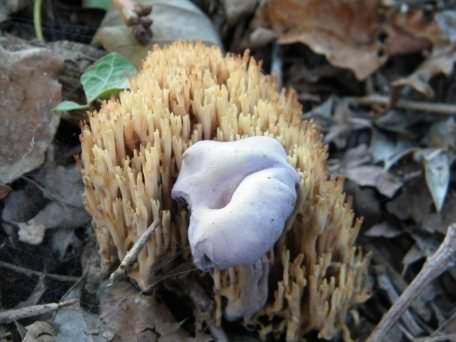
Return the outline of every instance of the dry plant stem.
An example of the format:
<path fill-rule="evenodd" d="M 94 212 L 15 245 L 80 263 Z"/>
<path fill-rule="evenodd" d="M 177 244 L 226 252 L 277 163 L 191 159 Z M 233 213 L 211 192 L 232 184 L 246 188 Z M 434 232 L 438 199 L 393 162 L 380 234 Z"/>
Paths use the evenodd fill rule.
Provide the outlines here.
<path fill-rule="evenodd" d="M 382 341 L 388 332 L 415 298 L 422 292 L 422 290 L 447 269 L 456 265 L 456 222 L 448 227 L 446 236 L 437 251 L 427 260 L 422 269 L 400 297 L 383 317 L 380 322 L 373 331 L 366 342 L 378 342 Z"/>
<path fill-rule="evenodd" d="M 125 25 L 131 28 L 134 35 L 137 41 L 142 44 L 146 44 L 150 40 L 152 33 L 150 28 L 152 21 L 149 16 L 151 12 L 152 8 L 151 6 L 143 5 L 134 0 L 113 0 L 114 5 L 121 15 Z"/>
<path fill-rule="evenodd" d="M 137 240 L 130 250 L 127 253 L 116 270 L 111 274 L 110 278 L 113 282 L 120 277 L 124 276 L 129 270 L 133 264 L 137 259 L 138 255 L 155 230 L 159 224 L 159 220 L 155 220 L 142 234 Z"/>
<path fill-rule="evenodd" d="M 75 282 L 81 279 L 79 277 L 67 276 L 42 272 L 33 270 L 12 264 L 8 263 L 9 262 L 0 261 L 0 266 L 1 268 L 5 268 L 18 273 L 24 274 L 27 276 L 45 276 L 45 277 L 59 281 L 66 282 Z"/>
<path fill-rule="evenodd" d="M 0 313 L 0 324 L 6 324 L 22 319 L 36 316 L 49 313 L 57 310 L 60 308 L 74 304 L 78 302 L 78 301 L 74 299 L 72 300 L 65 301 L 58 303 L 51 303 L 26 307 L 18 309 L 7 310 Z"/>
<path fill-rule="evenodd" d="M 381 105 L 390 106 L 401 109 L 431 112 L 436 114 L 451 115 L 456 115 L 456 105 L 437 103 L 408 100 L 399 99 L 396 103 L 391 104 L 389 96 L 375 95 L 369 95 L 369 96 L 354 98 L 348 98 L 353 103 L 363 105 Z"/>

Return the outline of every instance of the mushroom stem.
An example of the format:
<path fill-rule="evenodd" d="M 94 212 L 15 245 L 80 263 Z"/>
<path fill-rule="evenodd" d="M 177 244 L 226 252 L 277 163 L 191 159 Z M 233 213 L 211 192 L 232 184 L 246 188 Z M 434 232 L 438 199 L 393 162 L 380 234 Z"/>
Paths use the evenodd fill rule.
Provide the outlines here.
<path fill-rule="evenodd" d="M 408 308 L 411 303 L 423 290 L 427 286 L 441 274 L 451 267 L 456 266 L 456 222 L 448 227 L 446 236 L 438 249 L 426 262 L 421 270 L 397 301 L 393 305 L 385 315 L 370 335 L 366 342 L 373 342 L 382 341 L 388 332 L 400 317 L 403 312 Z"/>

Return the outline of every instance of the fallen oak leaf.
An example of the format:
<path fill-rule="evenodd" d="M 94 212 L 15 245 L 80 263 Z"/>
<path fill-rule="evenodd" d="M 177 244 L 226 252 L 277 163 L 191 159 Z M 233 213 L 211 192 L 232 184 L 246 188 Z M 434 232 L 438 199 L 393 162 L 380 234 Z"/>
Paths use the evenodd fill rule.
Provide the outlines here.
<path fill-rule="evenodd" d="M 325 1 L 313 0 L 270 0 L 264 2 L 257 14 L 256 24 L 272 28 L 279 36 L 278 43 L 285 44 L 300 42 L 306 44 L 317 53 L 325 55 L 329 62 L 334 65 L 352 70 L 359 80 L 365 79 L 387 61 L 388 57 L 392 55 L 415 52 L 431 47 L 433 42 L 441 40 L 441 33 L 437 24 L 427 18 L 422 12 L 414 11 L 407 13 L 401 13 L 392 8 L 383 7 L 380 0 L 352 0 L 348 1 L 330 0 Z"/>

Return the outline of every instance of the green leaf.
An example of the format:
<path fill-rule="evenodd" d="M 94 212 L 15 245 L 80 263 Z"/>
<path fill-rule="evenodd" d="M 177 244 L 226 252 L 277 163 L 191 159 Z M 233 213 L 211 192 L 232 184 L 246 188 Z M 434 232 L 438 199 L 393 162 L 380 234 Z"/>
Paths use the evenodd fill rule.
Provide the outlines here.
<path fill-rule="evenodd" d="M 61 112 L 66 111 L 76 110 L 81 109 L 85 109 L 89 107 L 88 103 L 83 105 L 72 101 L 61 101 L 57 106 L 53 108 L 53 111 Z"/>
<path fill-rule="evenodd" d="M 83 0 L 83 8 L 93 8 L 105 10 L 109 10 L 112 6 L 112 0 Z"/>
<path fill-rule="evenodd" d="M 114 52 L 108 54 L 101 58 L 84 72 L 81 77 L 81 83 L 88 103 L 90 103 L 96 99 L 109 96 L 119 91 L 129 87 L 128 78 L 137 72 L 135 66 L 122 56 Z"/>

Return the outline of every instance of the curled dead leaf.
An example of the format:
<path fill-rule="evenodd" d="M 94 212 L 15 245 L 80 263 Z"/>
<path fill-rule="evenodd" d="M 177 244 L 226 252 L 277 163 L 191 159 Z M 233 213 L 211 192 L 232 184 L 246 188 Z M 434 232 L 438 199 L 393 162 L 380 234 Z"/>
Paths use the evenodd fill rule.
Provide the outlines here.
<path fill-rule="evenodd" d="M 264 2 L 257 14 L 256 23 L 262 26 L 271 27 L 279 36 L 279 43 L 284 44 L 299 42 L 306 44 L 317 53 L 324 54 L 333 65 L 352 70 L 358 79 L 363 80 L 385 63 L 389 56 L 399 54 L 415 52 L 431 47 L 433 42 L 441 39 L 441 33 L 438 25 L 426 17 L 423 13 L 416 11 L 401 14 L 392 8 L 385 7 L 380 0 L 352 0 L 348 1 L 330 0 L 325 1 L 313 0 L 298 1 L 294 0 L 269 0 Z"/>
<path fill-rule="evenodd" d="M 434 49 L 430 57 L 420 65 L 420 67 L 410 75 L 404 78 L 402 78 L 393 82 L 394 91 L 396 95 L 401 91 L 403 87 L 408 86 L 412 87 L 416 91 L 430 98 L 434 97 L 434 92 L 429 83 L 433 76 L 442 75 L 448 76 L 452 73 L 454 64 L 456 61 L 456 45 L 447 47 Z"/>

